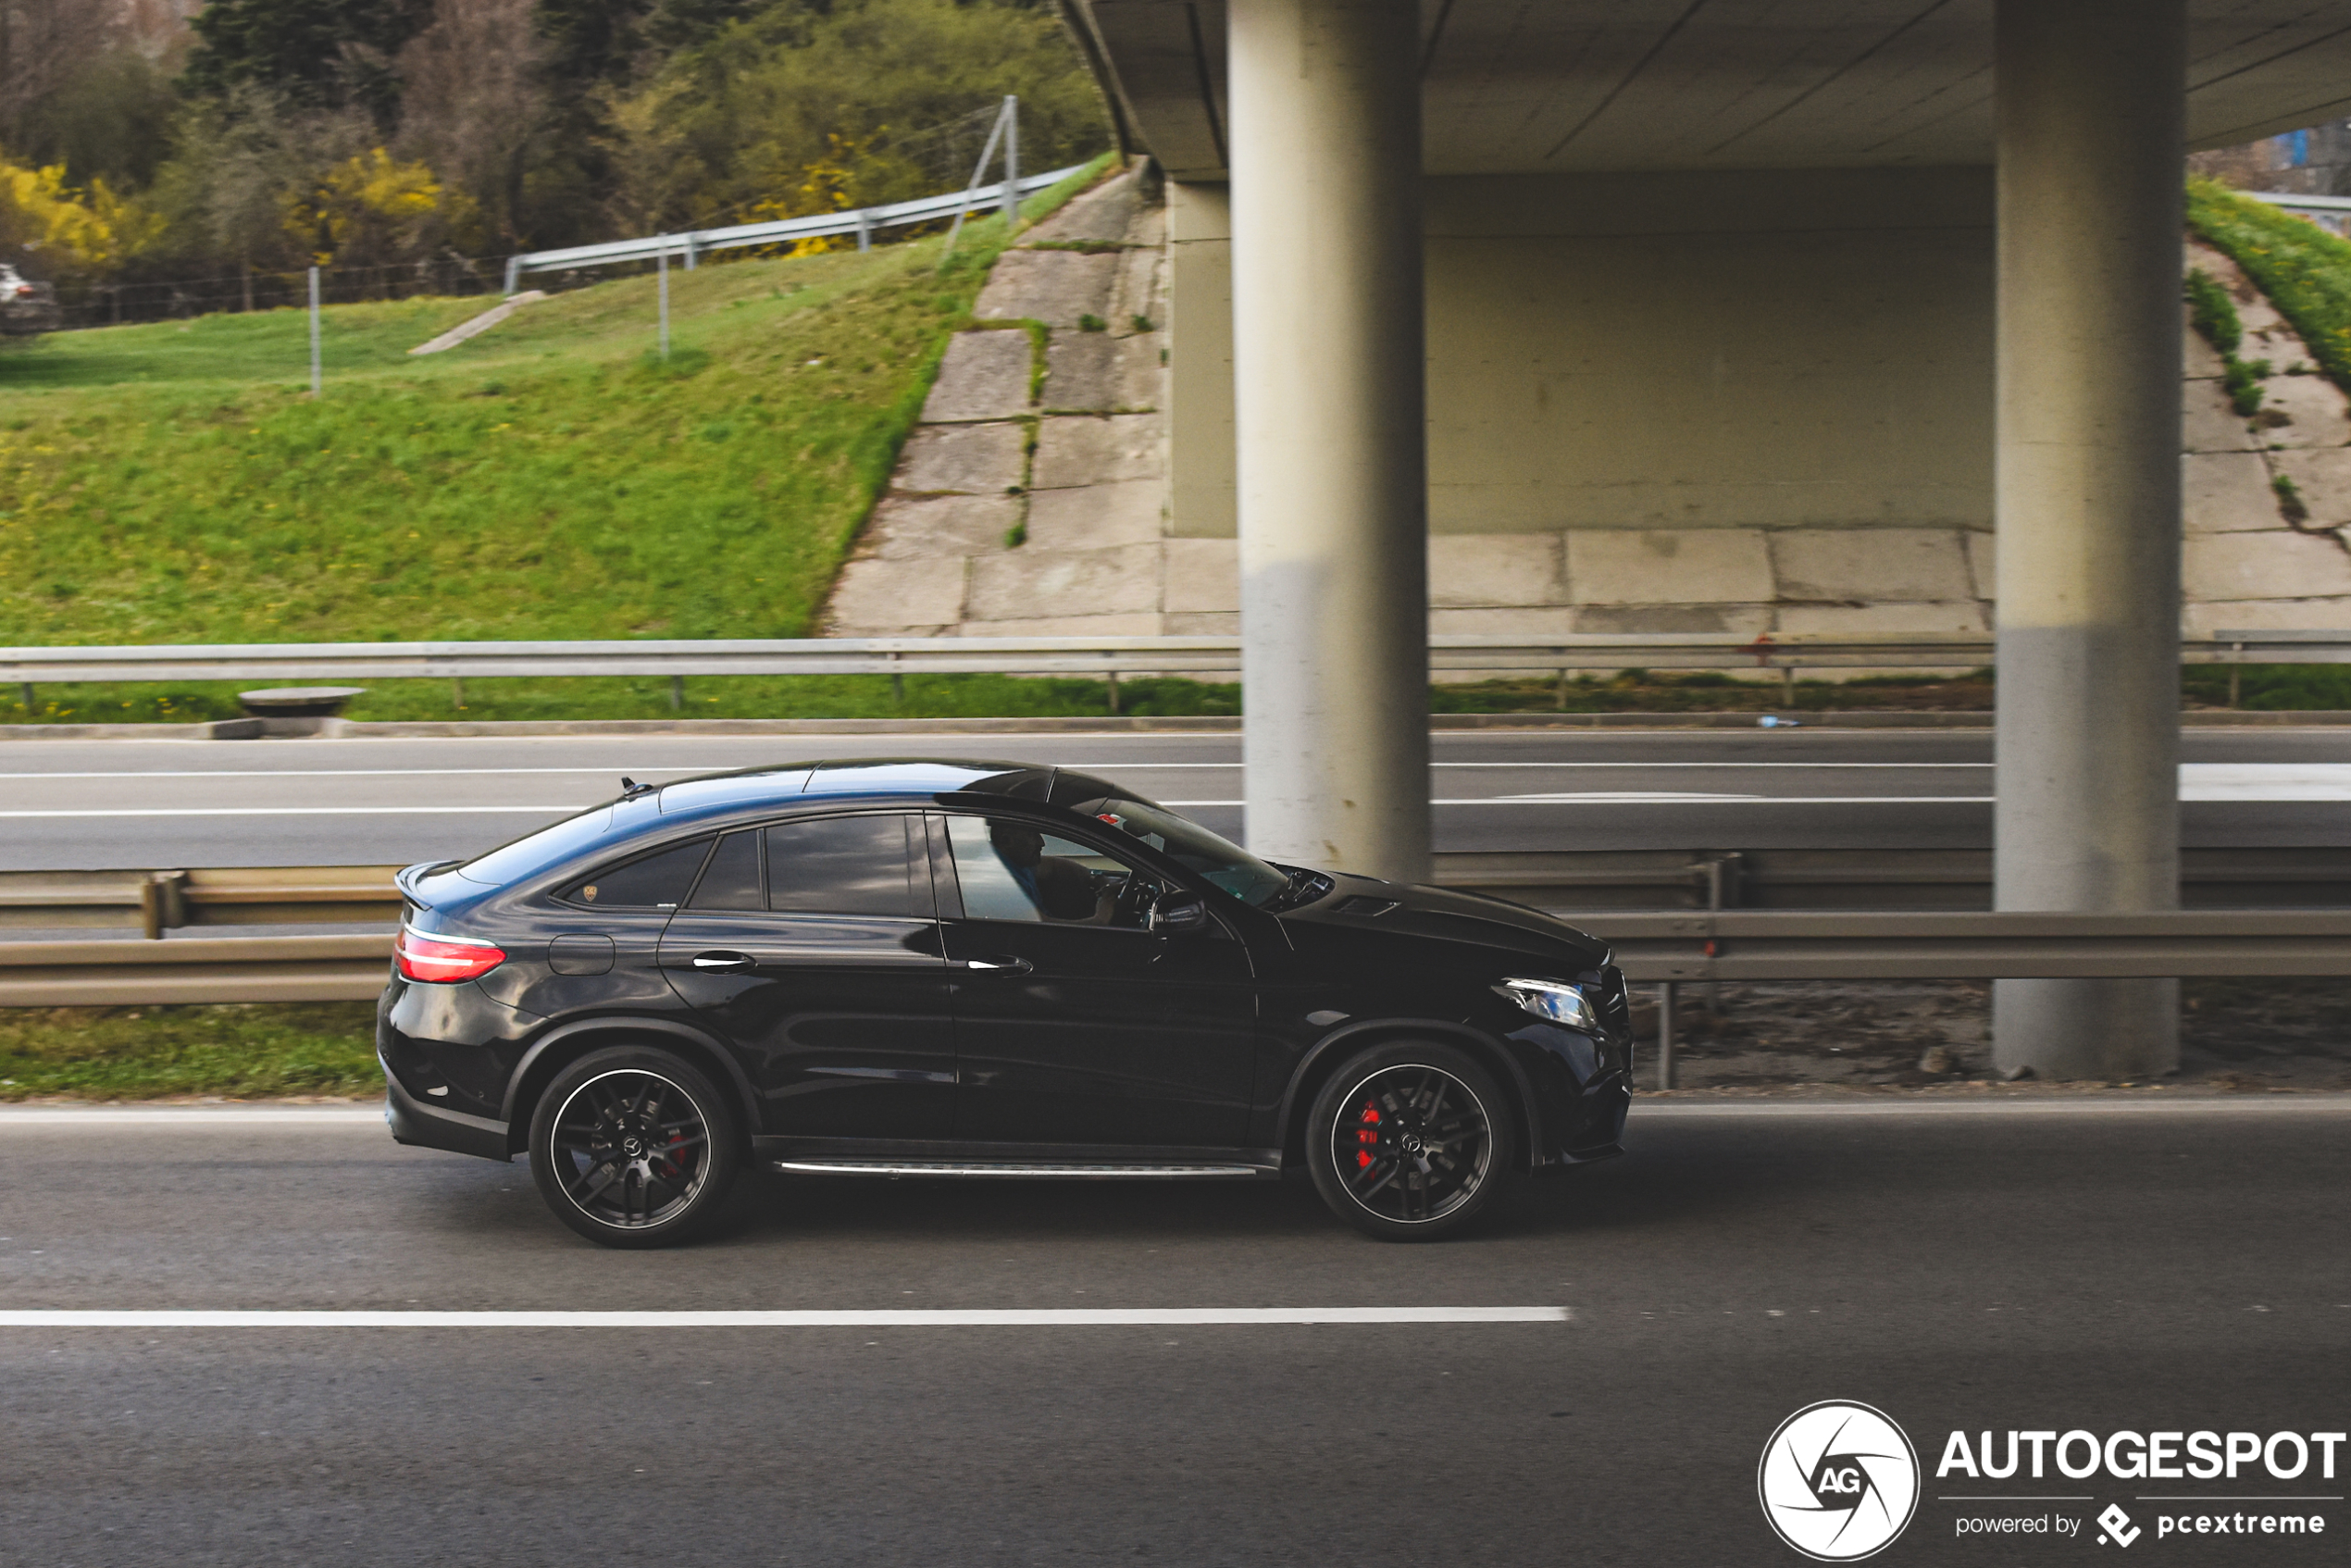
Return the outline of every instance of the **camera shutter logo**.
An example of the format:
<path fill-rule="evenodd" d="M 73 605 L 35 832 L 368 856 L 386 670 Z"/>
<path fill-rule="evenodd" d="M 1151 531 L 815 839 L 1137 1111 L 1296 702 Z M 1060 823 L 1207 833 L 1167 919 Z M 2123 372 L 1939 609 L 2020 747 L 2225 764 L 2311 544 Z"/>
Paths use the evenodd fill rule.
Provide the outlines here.
<path fill-rule="evenodd" d="M 1896 1422 L 1872 1407 L 1847 1401 L 1822 1401 L 1788 1417 L 1767 1441 L 1758 1473 L 1758 1492 L 1767 1521 L 1788 1547 L 1815 1561 L 1840 1562 L 1868 1558 L 1898 1537 L 1914 1514 L 1919 1499 L 1921 1471 L 1915 1450 Z"/>

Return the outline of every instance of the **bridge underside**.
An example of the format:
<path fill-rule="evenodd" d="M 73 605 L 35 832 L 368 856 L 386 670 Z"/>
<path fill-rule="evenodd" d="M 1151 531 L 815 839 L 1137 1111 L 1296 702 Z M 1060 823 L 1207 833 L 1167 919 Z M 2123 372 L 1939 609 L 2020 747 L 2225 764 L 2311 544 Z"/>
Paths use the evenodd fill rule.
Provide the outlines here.
<path fill-rule="evenodd" d="M 1564 532 L 1670 532 L 1703 572 L 1707 530 L 1996 531 L 2000 703 L 1999 907 L 2127 913 L 2177 904 L 2176 644 L 2180 616 L 2180 156 L 2239 142 L 2351 110 L 2351 5 L 2225 0 L 1066 0 L 1126 131 L 1171 178 L 1172 531 L 1239 538 L 1251 843 L 1273 855 L 1418 880 L 1427 851 L 1423 696 L 1428 533 Z M 2177 1056 L 2168 981 L 2004 981 L 1996 1012 L 2001 1062 L 2063 1076 L 2163 1071 Z"/>

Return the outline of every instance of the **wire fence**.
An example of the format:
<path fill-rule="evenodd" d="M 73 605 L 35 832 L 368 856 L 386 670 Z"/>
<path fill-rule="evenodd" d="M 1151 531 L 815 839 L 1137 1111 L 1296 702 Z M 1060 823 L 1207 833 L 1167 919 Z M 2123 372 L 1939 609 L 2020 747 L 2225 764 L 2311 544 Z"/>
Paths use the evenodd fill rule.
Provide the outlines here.
<path fill-rule="evenodd" d="M 286 270 L 252 269 L 204 278 L 61 286 L 58 291 L 63 330 L 189 318 L 205 315 L 306 307 L 309 303 L 307 268 Z M 504 256 L 470 257 L 451 250 L 416 260 L 392 264 L 319 268 L 321 303 L 350 304 L 428 296 L 446 297 L 497 293 L 503 281 Z"/>
<path fill-rule="evenodd" d="M 63 330 L 190 318 L 199 316 L 307 307 L 308 269 L 288 269 L 251 268 L 186 279 L 59 283 L 56 290 Z M 427 256 L 393 263 L 323 267 L 318 271 L 321 301 L 330 305 L 404 299 L 498 294 L 507 286 L 509 255 L 468 255 L 446 246 Z M 993 103 L 941 123 L 897 134 L 886 129 L 847 151 L 859 157 L 879 157 L 913 168 L 917 190 L 946 191 L 963 187 L 1002 110 Z M 604 262 L 592 271 L 559 270 L 533 279 L 533 285 L 554 292 L 613 278 L 615 264 Z M 773 200 L 758 199 L 703 216 L 694 226 L 707 229 L 775 212 Z M 893 238 L 913 238 L 943 229 L 945 218 L 897 226 Z M 653 259 L 618 264 L 620 272 L 653 270 Z M 748 255 L 772 254 L 765 247 Z"/>

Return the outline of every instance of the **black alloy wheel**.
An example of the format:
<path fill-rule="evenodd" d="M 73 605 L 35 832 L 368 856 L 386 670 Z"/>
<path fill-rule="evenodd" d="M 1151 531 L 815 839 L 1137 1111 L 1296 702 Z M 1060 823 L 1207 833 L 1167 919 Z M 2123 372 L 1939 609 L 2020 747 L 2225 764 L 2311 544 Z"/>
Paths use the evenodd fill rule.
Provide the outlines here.
<path fill-rule="evenodd" d="M 591 1052 L 559 1073 L 539 1100 L 530 1128 L 529 1161 L 534 1181 L 555 1215 L 579 1234 L 607 1246 L 649 1249 L 680 1240 L 714 1214 L 739 1168 L 739 1139 L 726 1102 L 704 1076 L 678 1057 L 651 1048 L 619 1047 Z"/>
<path fill-rule="evenodd" d="M 1343 1065 L 1318 1095 L 1307 1125 L 1308 1162 L 1316 1188 L 1334 1211 L 1367 1234 L 1386 1239 L 1432 1239 L 1461 1231 L 1488 1204 L 1512 1165 L 1511 1106 L 1489 1075 L 1464 1052 L 1448 1046 L 1399 1042 L 1371 1049 Z"/>

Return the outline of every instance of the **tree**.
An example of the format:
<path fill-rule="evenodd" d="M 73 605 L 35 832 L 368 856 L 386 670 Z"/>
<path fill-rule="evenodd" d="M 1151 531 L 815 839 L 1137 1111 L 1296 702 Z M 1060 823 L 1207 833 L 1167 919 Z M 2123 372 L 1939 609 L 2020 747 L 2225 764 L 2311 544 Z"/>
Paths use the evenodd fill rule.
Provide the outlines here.
<path fill-rule="evenodd" d="M 429 0 L 211 0 L 190 22 L 198 39 L 182 81 L 192 93 L 218 97 L 239 85 L 263 86 L 301 108 L 336 108 L 356 104 L 387 127 L 397 113 L 398 83 L 390 62 L 429 15 Z"/>
<path fill-rule="evenodd" d="M 542 81 L 544 46 L 536 25 L 534 0 L 439 0 L 433 21 L 408 44 L 397 61 L 404 86 L 401 145 L 405 152 L 422 157 L 464 193 L 487 227 L 482 239 L 510 251 L 523 247 L 527 179 L 533 153 L 543 142 L 548 97 Z"/>

